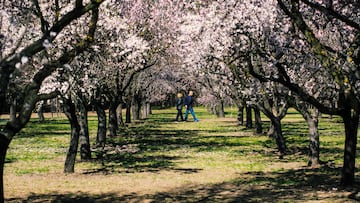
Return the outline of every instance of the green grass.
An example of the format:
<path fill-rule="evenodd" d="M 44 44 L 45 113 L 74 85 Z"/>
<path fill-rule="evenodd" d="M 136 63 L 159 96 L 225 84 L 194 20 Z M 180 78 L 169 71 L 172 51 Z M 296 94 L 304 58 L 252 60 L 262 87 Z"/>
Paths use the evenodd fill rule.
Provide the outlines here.
<path fill-rule="evenodd" d="M 250 202 L 271 200 L 271 195 L 276 190 L 274 198 L 281 198 L 276 194 L 283 194 L 286 202 L 290 202 L 297 195 L 284 191 L 288 189 L 296 193 L 310 186 L 321 190 L 328 187 L 335 187 L 339 181 L 340 169 L 342 165 L 344 136 L 343 126 L 337 117 L 331 119 L 324 115 L 319 124 L 321 145 L 321 160 L 329 163 L 316 169 L 306 168 L 308 147 L 307 125 L 296 111 L 291 109 L 282 122 L 289 152 L 284 159 L 278 159 L 275 141 L 264 135 L 255 135 L 252 130 L 236 125 L 236 108 L 227 108 L 227 119 L 219 119 L 207 112 L 205 108 L 198 107 L 194 110 L 201 122 L 195 123 L 190 115 L 189 122 L 174 123 L 175 109 L 161 109 L 153 110 L 153 114 L 146 120 L 130 124 L 118 132 L 118 137 L 109 139 L 103 160 L 97 160 L 94 152 L 94 160 L 90 162 L 78 162 L 75 169 L 78 173 L 95 175 L 108 174 L 133 174 L 140 177 L 142 173 L 153 173 L 156 180 L 173 181 L 159 175 L 170 172 L 178 174 L 178 178 L 187 181 L 204 182 L 203 174 L 217 184 L 212 185 L 209 181 L 202 187 L 210 187 L 216 190 L 223 187 L 228 187 L 234 190 L 240 185 L 248 187 L 256 186 L 258 193 L 265 193 L 259 196 L 249 197 Z M 12 142 L 6 158 L 6 169 L 16 175 L 47 174 L 55 174 L 62 173 L 64 160 L 69 142 L 70 128 L 66 117 L 51 118 L 44 123 L 39 122 L 33 118 Z M 92 143 L 94 143 L 97 124 L 95 116 L 89 116 L 89 123 Z M 167 197 L 170 201 L 182 201 L 185 195 L 179 197 L 174 194 L 162 193 L 153 198 Z M 263 117 L 264 131 L 269 125 L 269 120 Z M 358 156 L 356 162 L 359 169 L 360 156 Z M 193 179 L 187 180 L 186 175 L 191 175 Z M 201 193 L 194 201 L 201 200 Z M 301 197 L 305 200 L 314 200 L 310 198 Z M 186 201 L 191 202 L 189 196 Z M 270 199 L 264 197 L 268 194 Z M 357 176 L 360 175 L 357 169 Z"/>
<path fill-rule="evenodd" d="M 173 123 L 175 113 L 173 109 L 166 109 L 154 110 L 150 118 L 140 123 L 132 124 L 127 128 L 122 129 L 119 133 L 119 137 L 108 140 L 113 146 L 120 145 L 134 144 L 138 145 L 140 150 L 134 156 L 148 157 L 155 154 L 161 155 L 170 153 L 171 154 L 184 153 L 185 148 L 188 155 L 197 157 L 197 153 L 212 153 L 220 156 L 219 158 L 229 157 L 239 155 L 248 156 L 265 157 L 269 160 L 275 158 L 276 147 L 274 141 L 264 136 L 254 136 L 251 130 L 246 130 L 242 127 L 230 122 L 218 122 L 215 116 L 209 115 L 206 109 L 198 107 L 195 111 L 200 120 L 206 120 L 211 119 L 210 121 L 195 123 L 189 118 L 190 122 L 184 123 Z M 68 121 L 64 116 L 60 118 L 53 118 L 43 123 L 38 122 L 37 119 L 32 119 L 25 129 L 24 128 L 12 142 L 7 157 L 7 162 L 29 162 L 49 160 L 64 157 L 68 146 L 70 129 Z M 333 120 L 326 118 L 321 120 L 319 126 L 322 152 L 321 156 L 322 160 L 326 161 L 330 160 L 338 163 L 342 163 L 342 151 L 344 139 L 342 125 L 335 117 Z M 300 160 L 306 162 L 306 152 L 308 144 L 307 130 L 307 126 L 300 115 L 295 111 L 291 109 L 283 121 L 283 129 L 289 149 L 296 149 L 304 151 L 302 154 L 288 155 L 293 161 Z M 96 133 L 96 117 L 90 115 L 89 123 L 93 141 Z M 148 166 L 167 165 L 164 163 L 140 163 L 139 161 L 135 164 Z M 235 107 L 227 110 L 227 116 L 236 116 Z M 269 124 L 267 119 L 263 117 L 265 131 Z M 144 159 L 141 162 L 154 161 L 154 159 Z M 48 172 L 39 168 L 39 173 Z M 23 171 L 34 171 L 24 168 Z M 136 157 L 126 157 L 130 159 L 136 159 Z M 259 166 L 260 169 L 265 166 Z"/>

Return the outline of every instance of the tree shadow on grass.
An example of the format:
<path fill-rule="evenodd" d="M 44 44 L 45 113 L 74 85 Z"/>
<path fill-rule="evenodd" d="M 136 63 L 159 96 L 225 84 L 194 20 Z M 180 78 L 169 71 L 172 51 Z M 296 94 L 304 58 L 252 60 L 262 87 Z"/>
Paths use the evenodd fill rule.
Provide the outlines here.
<path fill-rule="evenodd" d="M 86 193 L 73 193 L 59 194 L 55 193 L 47 194 L 33 194 L 25 199 L 19 198 L 8 199 L 8 202 L 57 202 L 61 203 L 82 202 L 86 203 L 101 202 L 179 202 L 250 202 L 306 202 L 310 201 L 329 202 L 356 202 L 360 201 L 360 184 L 356 184 L 350 188 L 344 188 L 338 185 L 338 176 L 340 168 L 332 168 L 328 166 L 314 169 L 307 168 L 303 168 L 278 172 L 256 172 L 240 173 L 237 178 L 225 182 L 213 184 L 200 184 L 202 185 L 191 184 L 169 189 L 168 191 L 151 194 L 143 194 L 131 193 L 127 194 L 115 193 L 92 194 Z"/>
<path fill-rule="evenodd" d="M 198 168 L 181 168 L 177 166 L 177 161 L 189 158 L 184 155 L 172 155 L 168 152 L 179 150 L 189 150 L 194 152 L 219 151 L 228 150 L 229 147 L 238 147 L 251 146 L 252 144 L 247 141 L 245 136 L 241 137 L 237 136 L 223 136 L 215 135 L 199 136 L 200 130 L 162 130 L 155 128 L 148 128 L 146 126 L 142 127 L 125 129 L 119 137 L 109 140 L 108 143 L 110 149 L 102 152 L 97 161 L 101 163 L 102 167 L 85 171 L 86 174 L 103 173 L 107 174 L 114 173 L 156 172 L 163 170 L 170 170 L 183 173 L 195 173 L 203 170 Z M 262 145 L 260 141 L 258 144 Z"/>
<path fill-rule="evenodd" d="M 177 156 L 169 154 L 169 151 L 183 148 L 191 145 L 191 140 L 196 136 L 196 132 L 184 130 L 161 130 L 153 128 L 143 128 L 139 128 L 129 129 L 122 135 L 116 138 L 114 138 L 108 141 L 108 147 L 103 150 L 101 156 L 97 155 L 97 161 L 103 166 L 97 169 L 87 170 L 84 174 L 99 173 L 103 173 L 107 174 L 112 173 L 158 172 L 162 170 L 171 170 L 182 173 L 195 173 L 203 169 L 189 168 L 181 168 L 177 167 L 175 162 L 180 159 L 187 158 L 183 156 Z"/>

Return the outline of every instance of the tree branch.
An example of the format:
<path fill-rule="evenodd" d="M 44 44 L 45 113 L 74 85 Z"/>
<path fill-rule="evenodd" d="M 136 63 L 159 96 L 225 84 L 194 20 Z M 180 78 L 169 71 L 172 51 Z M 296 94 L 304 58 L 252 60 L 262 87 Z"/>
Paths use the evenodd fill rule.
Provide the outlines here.
<path fill-rule="evenodd" d="M 41 94 L 37 95 L 37 101 L 48 100 L 48 99 L 52 99 L 56 97 L 61 94 L 60 91 L 56 90 L 50 93 L 45 94 Z"/>
<path fill-rule="evenodd" d="M 25 126 L 29 119 L 37 101 L 38 101 L 42 98 L 48 97 L 44 95 L 37 95 L 41 85 L 44 79 L 50 75 L 61 65 L 71 62 L 75 56 L 82 52 L 89 47 L 94 38 L 96 28 L 96 24 L 98 19 L 98 14 L 99 10 L 98 7 L 95 7 L 90 10 L 92 10 L 92 14 L 87 37 L 77 44 L 74 49 L 65 53 L 58 59 L 47 64 L 35 74 L 31 83 L 27 85 L 24 89 L 25 95 L 23 104 L 19 113 L 17 117 L 14 121 L 9 121 L 3 130 L 8 136 L 14 136 L 18 132 Z M 51 94 L 47 95 L 50 96 L 54 96 Z M 7 137 L 10 139 L 13 137 Z M 52 93 L 55 94 L 56 92 Z"/>
<path fill-rule="evenodd" d="M 36 9 L 35 14 L 37 16 L 40 18 L 41 25 L 41 29 L 43 33 L 46 33 L 47 32 L 49 27 L 49 23 L 44 19 L 41 9 L 39 5 L 38 0 L 32 0 L 34 4 Z"/>
<path fill-rule="evenodd" d="M 85 6 L 81 8 L 75 8 L 62 17 L 58 22 L 55 22 L 53 26 L 49 30 L 44 33 L 42 37 L 23 49 L 17 54 L 12 55 L 7 57 L 0 61 L 0 100 L 4 100 L 6 91 L 8 87 L 9 79 L 9 75 L 14 72 L 16 64 L 20 62 L 22 57 L 31 57 L 37 53 L 45 49 L 43 45 L 44 40 L 49 40 L 50 43 L 55 39 L 58 33 L 59 33 L 67 26 L 76 19 L 80 18 L 82 16 L 86 13 L 99 7 L 101 3 L 106 0 L 95 0 L 97 1 L 92 1 Z M 49 34 L 51 33 L 56 33 L 56 35 Z M 89 38 L 88 40 L 93 40 Z"/>
<path fill-rule="evenodd" d="M 304 3 L 312 8 L 313 8 L 323 13 L 331 16 L 343 22 L 349 26 L 350 26 L 358 30 L 360 30 L 360 25 L 354 21 L 350 20 L 347 16 L 342 15 L 334 10 L 333 9 L 331 4 L 327 7 L 325 7 L 317 3 L 314 3 L 307 0 L 300 0 Z"/>
<path fill-rule="evenodd" d="M 277 82 L 283 85 L 289 89 L 291 91 L 295 93 L 303 100 L 308 102 L 313 105 L 317 108 L 323 113 L 339 115 L 344 110 L 340 107 L 341 108 L 336 108 L 328 107 L 321 103 L 314 97 L 309 94 L 302 88 L 297 84 L 293 83 L 289 80 L 285 80 L 284 77 L 274 78 L 270 77 L 266 77 L 260 74 L 255 71 L 250 58 L 249 60 L 248 58 L 248 63 L 249 73 L 262 82 L 272 81 Z M 281 69 L 285 69 L 284 68 L 280 66 L 282 65 L 279 63 L 275 66 Z M 285 71 L 284 74 L 286 74 L 287 75 Z M 286 78 L 289 76 L 285 77 Z"/>

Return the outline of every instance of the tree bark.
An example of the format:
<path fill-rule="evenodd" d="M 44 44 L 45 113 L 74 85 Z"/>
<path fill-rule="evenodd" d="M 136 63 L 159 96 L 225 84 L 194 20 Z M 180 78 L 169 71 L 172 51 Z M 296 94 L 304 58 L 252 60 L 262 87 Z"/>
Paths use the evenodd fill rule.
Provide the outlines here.
<path fill-rule="evenodd" d="M 106 140 L 106 113 L 104 109 L 99 105 L 96 105 L 95 108 L 96 108 L 96 112 L 98 117 L 98 127 L 96 141 L 96 145 L 99 146 L 105 146 Z"/>
<path fill-rule="evenodd" d="M 271 118 L 271 121 L 274 128 L 274 132 L 273 137 L 275 138 L 278 149 L 280 154 L 280 158 L 283 158 L 284 154 L 285 156 L 286 148 L 286 144 L 285 139 L 282 132 L 281 120 L 280 119 L 276 117 L 277 118 Z"/>
<path fill-rule="evenodd" d="M 256 134 L 262 134 L 263 131 L 261 117 L 260 110 L 256 107 L 254 107 L 255 122 Z"/>
<path fill-rule="evenodd" d="M 152 108 L 150 103 L 149 102 L 148 107 L 149 115 L 153 114 L 152 113 Z"/>
<path fill-rule="evenodd" d="M 306 119 L 308 124 L 309 130 L 309 141 L 310 139 L 309 148 L 309 157 L 308 166 L 310 166 L 314 167 L 319 165 L 320 163 L 320 143 L 318 129 L 318 117 L 316 116 L 312 117 L 309 117 Z"/>
<path fill-rule="evenodd" d="M 127 101 L 126 106 L 126 116 L 125 123 L 131 123 L 131 106 L 132 106 L 130 101 Z"/>
<path fill-rule="evenodd" d="M 67 173 L 74 173 L 74 169 L 76 158 L 78 146 L 80 130 L 80 126 L 77 119 L 76 114 L 76 110 L 75 106 L 70 99 L 65 99 L 64 104 L 64 112 L 68 119 L 70 123 L 71 127 L 71 136 L 69 148 L 67 152 L 64 168 L 64 172 Z"/>
<path fill-rule="evenodd" d="M 343 185 L 348 186 L 353 185 L 355 181 L 355 161 L 356 155 L 357 135 L 359 123 L 359 118 L 360 110 L 355 110 L 350 108 L 345 110 L 344 115 L 342 115 L 343 123 L 344 121 L 345 131 L 344 162 L 343 164 L 341 182 Z"/>
<path fill-rule="evenodd" d="M 267 132 L 267 136 L 271 138 L 274 138 L 275 130 L 275 126 L 274 128 L 273 122 L 270 122 L 270 124 L 269 128 Z"/>
<path fill-rule="evenodd" d="M 280 156 L 282 159 L 286 152 L 286 144 L 285 139 L 282 132 L 281 120 L 284 118 L 288 109 L 288 105 L 287 102 L 282 103 L 282 106 L 278 105 L 279 101 L 278 98 L 273 98 L 272 100 L 268 100 L 268 99 L 264 100 L 264 101 L 263 105 L 258 104 L 257 106 L 270 120 L 271 121 L 270 126 L 268 133 L 269 137 L 271 137 L 275 139 Z"/>
<path fill-rule="evenodd" d="M 318 129 L 318 124 L 319 110 L 315 108 L 311 109 L 311 106 L 310 106 L 304 102 L 302 102 L 297 98 L 296 97 L 295 106 L 296 108 L 302 115 L 307 122 L 309 131 L 309 157 L 308 166 L 315 167 L 319 165 L 320 163 L 320 143 Z"/>
<path fill-rule="evenodd" d="M 107 133 L 109 137 L 115 137 L 117 134 L 118 126 L 117 115 L 117 111 L 118 103 L 115 99 L 110 103 L 109 108 L 109 119 L 108 124 Z"/>
<path fill-rule="evenodd" d="M 44 112 L 43 114 L 44 106 L 45 101 L 39 101 L 38 106 L 39 104 L 37 111 L 37 112 L 39 119 L 40 122 L 44 122 L 45 121 Z"/>
<path fill-rule="evenodd" d="M 138 96 L 134 96 L 132 100 L 133 100 L 132 103 L 132 115 L 134 120 L 140 120 L 140 108 L 141 100 L 140 102 Z"/>
<path fill-rule="evenodd" d="M 142 105 L 142 117 L 141 118 L 145 119 L 149 117 L 150 112 L 149 111 L 149 103 L 147 102 L 143 102 Z"/>
<path fill-rule="evenodd" d="M 243 110 L 244 112 L 244 106 L 238 106 L 238 110 L 237 119 L 238 125 L 243 125 L 244 123 L 244 115 Z"/>
<path fill-rule="evenodd" d="M 10 106 L 10 113 L 9 111 L 10 115 L 10 120 L 11 122 L 15 121 L 17 112 L 17 104 L 16 99 L 13 99 Z"/>
<path fill-rule="evenodd" d="M 79 104 L 80 112 L 80 114 L 78 120 L 80 128 L 79 134 L 80 150 L 80 154 L 81 160 L 90 160 L 91 158 L 90 142 L 88 124 L 88 113 L 86 108 L 83 103 Z"/>
<path fill-rule="evenodd" d="M 151 103 L 149 102 L 147 102 L 146 105 L 147 114 L 150 115 L 152 114 L 151 107 Z"/>
<path fill-rule="evenodd" d="M 218 115 L 216 107 L 216 105 L 210 105 L 209 109 L 211 110 L 208 110 L 209 112 L 210 113 L 217 116 Z"/>
<path fill-rule="evenodd" d="M 246 106 L 245 111 L 246 109 L 246 128 L 249 128 L 247 129 L 253 128 L 252 117 L 251 107 L 250 106 Z"/>
<path fill-rule="evenodd" d="M 0 203 L 3 203 L 5 199 L 4 198 L 4 189 L 3 182 L 4 168 L 6 155 L 9 145 L 11 141 L 11 140 L 8 139 L 4 134 L 0 133 Z"/>
<path fill-rule="evenodd" d="M 123 107 L 123 103 L 120 102 L 120 103 L 117 108 L 116 113 L 117 111 L 117 118 L 118 126 L 121 127 L 119 126 L 124 126 L 123 116 L 122 111 Z"/>
<path fill-rule="evenodd" d="M 225 116 L 224 106 L 224 102 L 222 101 L 220 101 L 217 106 L 217 116 L 221 118 L 224 118 Z"/>

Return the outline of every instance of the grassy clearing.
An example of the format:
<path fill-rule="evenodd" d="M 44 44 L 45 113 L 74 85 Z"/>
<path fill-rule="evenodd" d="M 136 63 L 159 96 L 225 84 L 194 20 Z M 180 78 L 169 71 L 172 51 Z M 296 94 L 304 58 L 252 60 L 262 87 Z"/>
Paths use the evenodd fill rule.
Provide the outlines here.
<path fill-rule="evenodd" d="M 306 122 L 292 109 L 282 122 L 290 154 L 280 161 L 277 157 L 275 142 L 264 135 L 254 135 L 252 130 L 248 130 L 235 124 L 236 108 L 227 108 L 227 118 L 218 118 L 208 114 L 204 108 L 194 109 L 201 122 L 188 122 L 173 123 L 175 113 L 174 109 L 155 110 L 149 119 L 132 124 L 119 131 L 119 136 L 108 141 L 107 152 L 102 161 L 95 159 L 90 162 L 77 162 L 75 174 L 68 175 L 62 174 L 65 155 L 69 140 L 69 125 L 65 117 L 54 117 L 41 124 L 34 118 L 12 143 L 6 160 L 5 177 L 5 195 L 8 202 L 356 202 L 359 197 L 359 185 L 352 188 L 342 188 L 338 185 L 342 161 L 342 151 L 344 139 L 343 129 L 337 118 L 322 117 L 320 124 L 321 148 L 321 159 L 328 164 L 314 169 L 306 167 L 308 138 Z M 89 120 L 91 139 L 95 141 L 96 127 L 96 116 L 90 115 Z M 264 119 L 264 128 L 269 125 L 268 120 Z M 356 161 L 358 169 L 360 159 Z"/>

